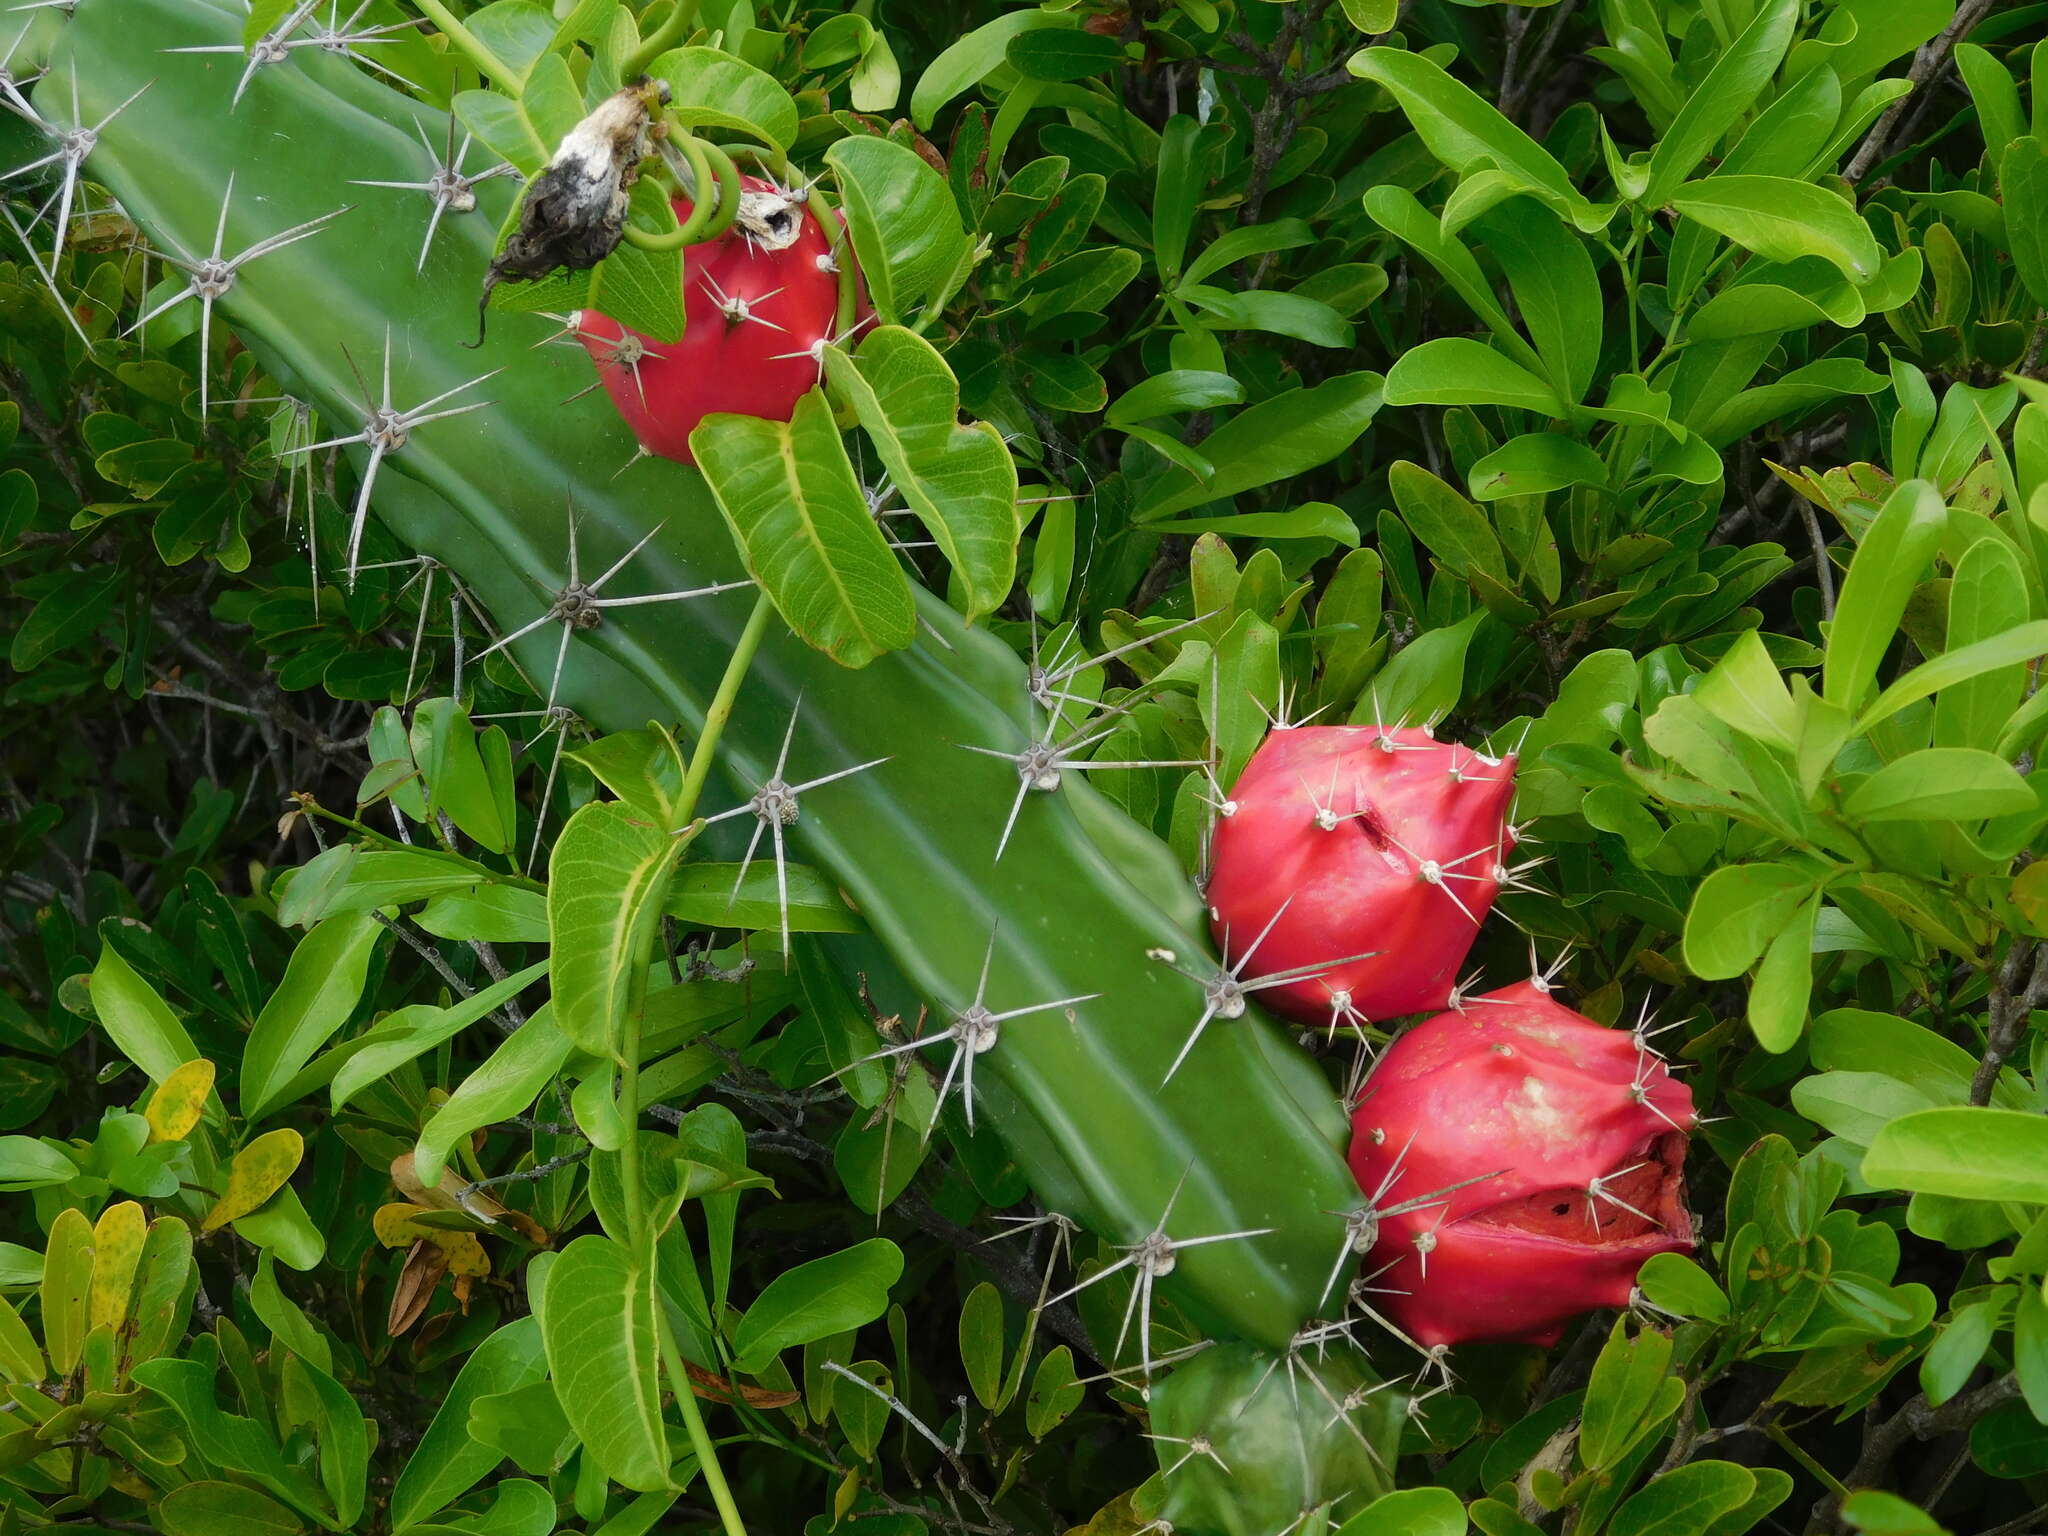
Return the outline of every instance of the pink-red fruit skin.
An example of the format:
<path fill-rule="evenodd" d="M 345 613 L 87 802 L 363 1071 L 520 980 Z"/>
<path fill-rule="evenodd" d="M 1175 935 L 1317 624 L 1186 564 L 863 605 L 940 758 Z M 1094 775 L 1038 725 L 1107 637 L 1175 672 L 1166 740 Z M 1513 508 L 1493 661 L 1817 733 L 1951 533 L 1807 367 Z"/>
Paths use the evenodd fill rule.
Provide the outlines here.
<path fill-rule="evenodd" d="M 683 294 L 686 324 L 682 340 L 669 344 L 632 331 L 593 309 L 582 311 L 578 331 L 614 404 L 646 453 L 694 465 L 688 437 L 706 414 L 727 413 L 787 421 L 800 398 L 819 382 L 822 361 L 811 349 L 832 337 L 838 299 L 837 262 L 853 259 L 847 251 L 834 257 L 830 240 L 807 204 L 796 211 L 802 223 L 797 238 L 780 250 L 768 250 L 735 225 L 719 238 L 684 248 Z M 773 192 L 771 182 L 744 176 L 744 191 Z M 678 218 L 687 218 L 691 205 L 680 198 L 673 203 Z"/>
<path fill-rule="evenodd" d="M 1505 820 L 1514 793 L 1515 759 L 1489 759 L 1465 746 L 1438 742 L 1425 730 L 1362 725 L 1277 729 L 1269 734 L 1233 785 L 1215 828 L 1208 896 L 1216 942 L 1233 962 L 1256 942 L 1246 980 L 1301 968 L 1330 967 L 1258 993 L 1262 1003 L 1301 1022 L 1326 1024 L 1357 1016 L 1376 1021 L 1445 1007 L 1479 926 L 1492 906 L 1513 841 Z"/>
<path fill-rule="evenodd" d="M 1354 1122 L 1349 1162 L 1362 1188 L 1384 1213 L 1428 1196 L 1417 1209 L 1379 1217 L 1377 1242 L 1366 1262 L 1370 1303 L 1424 1348 L 1495 1338 L 1553 1345 L 1568 1318 L 1592 1309 L 1627 1305 L 1641 1264 L 1657 1253 L 1690 1251 L 1695 1237 L 1682 1182 L 1687 1133 L 1696 1122 L 1691 1092 L 1627 1031 L 1605 1027 L 1553 1001 L 1537 982 L 1521 982 L 1429 1019 L 1398 1038 L 1375 1066 Z"/>

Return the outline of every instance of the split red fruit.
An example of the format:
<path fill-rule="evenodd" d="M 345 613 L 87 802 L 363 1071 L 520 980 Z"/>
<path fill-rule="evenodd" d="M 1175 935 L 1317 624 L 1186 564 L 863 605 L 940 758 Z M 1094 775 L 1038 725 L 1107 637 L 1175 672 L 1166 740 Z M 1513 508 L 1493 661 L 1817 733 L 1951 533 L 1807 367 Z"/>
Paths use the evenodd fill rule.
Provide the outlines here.
<path fill-rule="evenodd" d="M 823 343 L 832 339 L 838 300 L 838 267 L 851 253 L 838 252 L 806 202 L 790 199 L 770 182 L 745 176 L 740 218 L 722 237 L 684 248 L 683 292 L 686 326 L 680 342 L 658 342 L 594 310 L 582 310 L 577 330 L 613 402 L 646 452 L 693 465 L 689 436 L 706 414 L 731 413 L 787 421 L 801 398 L 820 381 Z M 691 205 L 680 198 L 674 205 L 678 218 L 687 218 Z"/>
<path fill-rule="evenodd" d="M 1290 1018 L 1329 1026 L 1440 1009 L 1448 1004 L 1457 974 L 1500 887 L 1513 838 L 1505 820 L 1514 790 L 1515 759 L 1493 759 L 1464 746 L 1438 742 L 1425 730 L 1363 726 L 1279 728 L 1268 735 L 1233 786 L 1216 822 L 1208 889 L 1214 936 L 1230 962 L 1250 954 L 1246 981 L 1299 971 L 1299 978 L 1262 988 L 1260 999 Z"/>
<path fill-rule="evenodd" d="M 1690 1091 L 1636 1034 L 1599 1024 L 1555 1002 L 1540 977 L 1473 999 L 1402 1034 L 1376 1063 L 1354 1122 L 1349 1164 L 1373 1206 L 1360 1245 L 1369 1244 L 1367 1301 L 1424 1348 L 1494 1338 L 1552 1345 L 1568 1318 L 1591 1309 L 1627 1305 L 1641 1264 L 1657 1253 L 1691 1250 L 1695 1235 L 1682 1180 L 1688 1131 L 1697 1123 Z"/>

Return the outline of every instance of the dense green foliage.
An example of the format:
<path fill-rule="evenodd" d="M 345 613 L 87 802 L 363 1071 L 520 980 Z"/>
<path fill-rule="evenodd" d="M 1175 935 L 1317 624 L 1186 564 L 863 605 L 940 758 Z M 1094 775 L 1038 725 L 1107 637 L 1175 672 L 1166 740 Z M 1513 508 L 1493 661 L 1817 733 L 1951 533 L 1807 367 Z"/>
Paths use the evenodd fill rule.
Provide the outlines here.
<path fill-rule="evenodd" d="M 2048 915 L 2042 659 L 2048 646 L 2048 107 L 2048 10 L 1967 0 L 1566 0 L 1547 8 L 1382 0 L 775 7 L 749 0 L 373 0 L 354 12 L 255 0 L 82 0 L 0 23 L 0 629 L 9 638 L 0 835 L 0 1529 L 256 1532 L 1040 1531 L 1732 1536 L 1754 1529 L 2031 1530 L 2048 1489 Z M 1709 1116 L 1688 1165 L 1703 1247 L 1651 1261 L 1631 1316 L 1596 1315 L 1558 1350 L 1478 1344 L 1426 1361 L 1361 1313 L 1345 1335 L 1314 1327 L 1357 1194 L 1340 1159 L 1359 1071 L 1399 1019 L 1350 1035 L 1209 1014 L 1198 886 L 1214 805 L 1271 726 L 1321 719 L 1420 723 L 1521 757 L 1516 817 L 1547 863 L 1504 897 L 1473 958 L 1497 982 L 1545 965 L 1592 1018 L 1651 1029 Z M 797 184 L 844 230 L 840 330 L 792 424 L 716 416 L 694 439 L 703 473 L 637 455 L 557 313 L 589 306 L 673 342 L 685 256 L 662 188 L 738 167 Z M 643 70 L 666 87 L 669 146 L 633 194 L 634 235 L 595 270 L 498 288 L 479 351 L 474 298 L 530 179 L 581 115 Z M 467 141 L 476 210 L 404 188 Z M 1068 747 L 1052 794 L 1018 787 L 1029 742 Z M 960 1032 L 980 1004 L 1003 1019 L 986 1055 Z M 449 412 L 378 437 L 370 408 Z M 749 800 L 787 777 L 802 817 Z"/>

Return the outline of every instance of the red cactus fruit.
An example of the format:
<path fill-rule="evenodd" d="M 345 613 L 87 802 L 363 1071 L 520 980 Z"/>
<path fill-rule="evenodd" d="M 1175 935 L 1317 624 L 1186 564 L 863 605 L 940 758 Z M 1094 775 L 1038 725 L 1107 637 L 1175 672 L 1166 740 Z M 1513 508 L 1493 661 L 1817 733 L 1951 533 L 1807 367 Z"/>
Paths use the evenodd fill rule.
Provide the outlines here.
<path fill-rule="evenodd" d="M 1219 809 L 1207 892 L 1216 941 L 1231 961 L 1251 950 L 1246 981 L 1299 972 L 1298 978 L 1262 987 L 1261 1000 L 1290 1018 L 1331 1026 L 1446 1007 L 1460 967 L 1499 889 L 1514 840 L 1505 820 L 1514 789 L 1515 758 L 1492 759 L 1464 746 L 1438 742 L 1425 730 L 1366 726 L 1277 728 L 1258 748 Z"/>
<path fill-rule="evenodd" d="M 1640 1265 L 1659 1252 L 1691 1250 L 1695 1234 L 1684 1196 L 1683 1165 L 1688 1132 L 1696 1122 L 1691 1093 L 1636 1034 L 1599 1024 L 1555 1002 L 1539 977 L 1466 1002 L 1402 1034 L 1377 1062 L 1354 1120 L 1349 1162 L 1373 1212 L 1352 1219 L 1358 1247 L 1369 1247 L 1370 1303 L 1425 1348 L 1491 1338 L 1552 1345 L 1569 1317 L 1594 1308 L 1627 1305 Z"/>
<path fill-rule="evenodd" d="M 851 255 L 835 251 L 809 205 L 784 197 L 770 181 L 744 177 L 741 217 L 722 237 L 684 249 L 685 334 L 675 343 L 658 342 L 594 310 L 583 310 L 577 330 L 615 406 L 646 452 L 693 465 L 688 439 L 693 429 L 709 413 L 732 413 L 788 421 L 799 399 L 820 381 L 822 343 L 832 339 L 838 296 L 838 263 Z M 680 198 L 673 204 L 679 218 L 688 216 L 691 205 Z"/>

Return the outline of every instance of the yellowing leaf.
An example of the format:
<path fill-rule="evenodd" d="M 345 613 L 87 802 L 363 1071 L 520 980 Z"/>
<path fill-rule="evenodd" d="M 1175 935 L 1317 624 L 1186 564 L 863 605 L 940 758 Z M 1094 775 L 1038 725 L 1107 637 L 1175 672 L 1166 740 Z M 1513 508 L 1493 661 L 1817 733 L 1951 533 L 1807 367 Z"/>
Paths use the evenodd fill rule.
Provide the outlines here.
<path fill-rule="evenodd" d="M 285 1127 L 265 1133 L 249 1143 L 234 1157 L 225 1191 L 202 1223 L 202 1230 L 209 1232 L 257 1210 L 286 1183 L 303 1158 L 303 1142 L 298 1132 Z"/>
<path fill-rule="evenodd" d="M 380 1242 L 387 1248 L 408 1247 L 419 1241 L 428 1242 L 439 1250 L 445 1262 L 446 1272 L 459 1276 L 481 1277 L 491 1273 L 488 1258 L 475 1234 L 431 1225 L 426 1219 L 434 1213 L 415 1205 L 392 1203 L 380 1207 L 373 1217 L 373 1228 Z"/>
<path fill-rule="evenodd" d="M 184 1063 L 167 1075 L 152 1096 L 145 1110 L 145 1117 L 150 1126 L 149 1143 L 154 1144 L 182 1141 L 199 1122 L 215 1080 L 216 1068 L 210 1060 L 198 1058 Z"/>
<path fill-rule="evenodd" d="M 132 1291 L 147 1232 L 147 1221 L 139 1202 L 126 1201 L 109 1207 L 100 1217 L 93 1230 L 93 1267 L 89 1296 L 88 1327 L 108 1326 L 118 1330 L 127 1319 Z"/>

